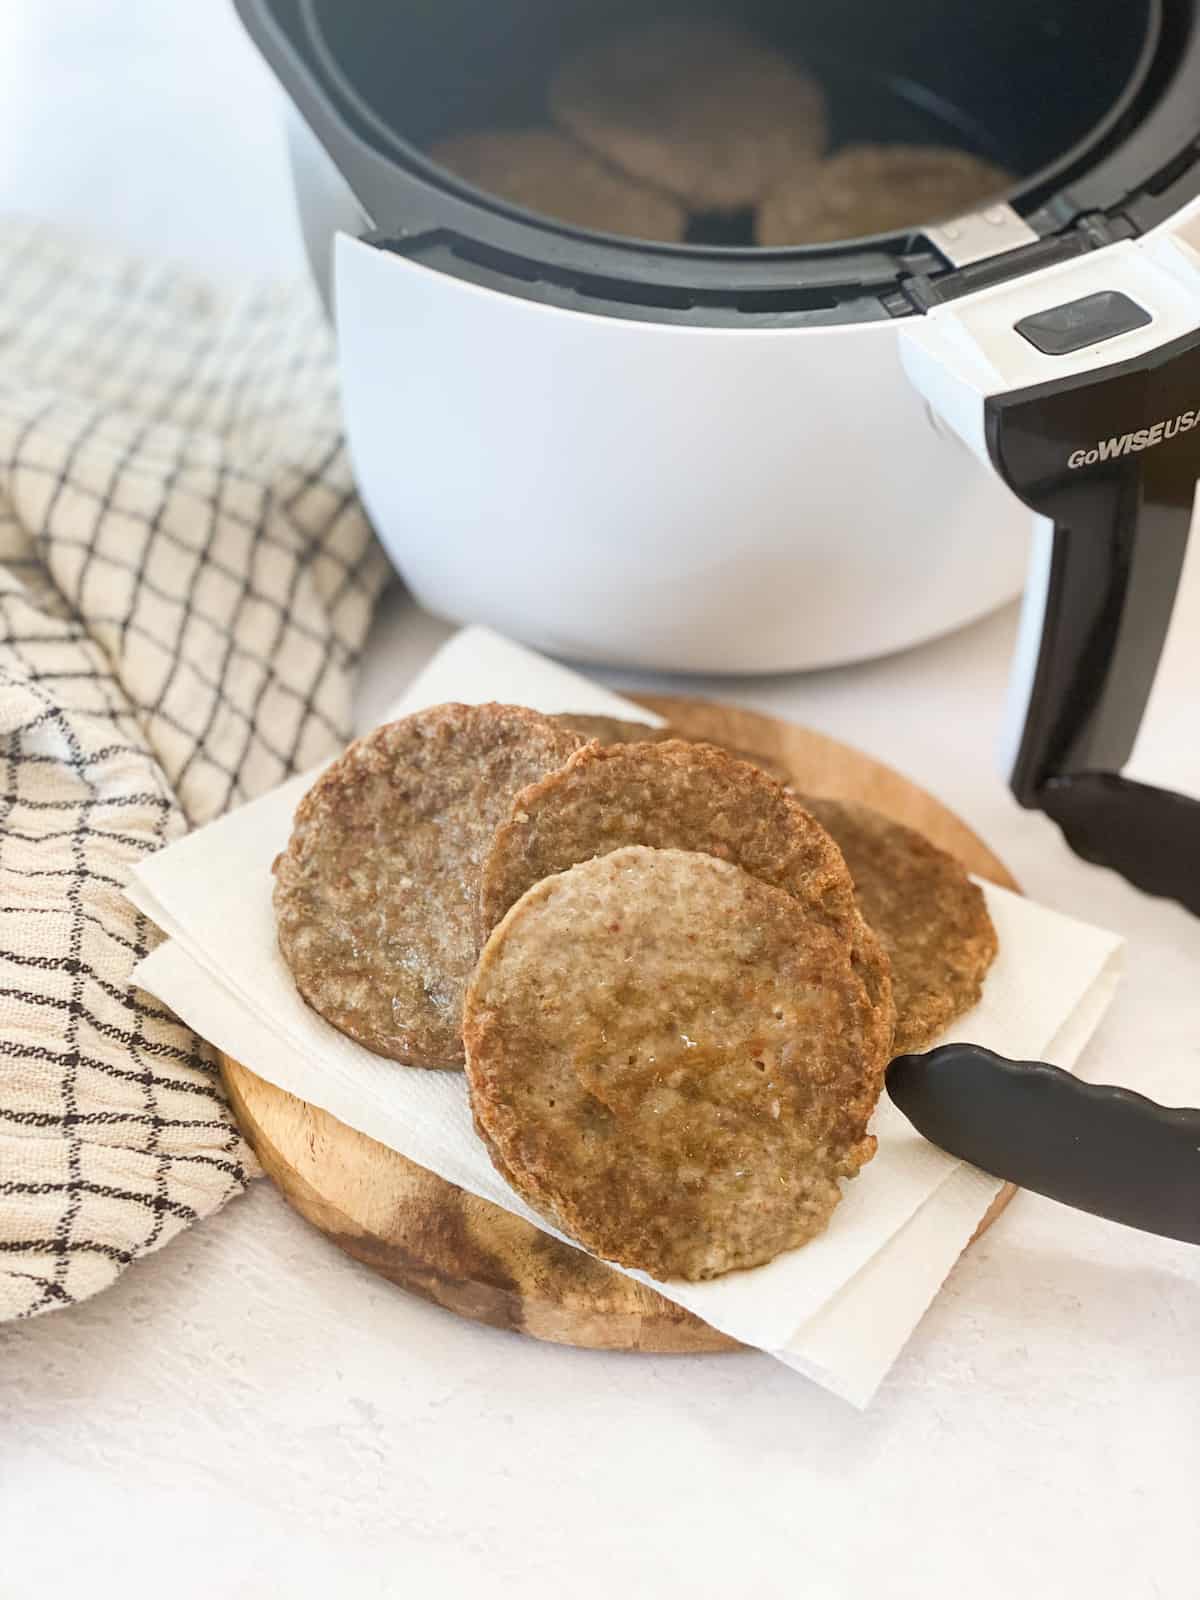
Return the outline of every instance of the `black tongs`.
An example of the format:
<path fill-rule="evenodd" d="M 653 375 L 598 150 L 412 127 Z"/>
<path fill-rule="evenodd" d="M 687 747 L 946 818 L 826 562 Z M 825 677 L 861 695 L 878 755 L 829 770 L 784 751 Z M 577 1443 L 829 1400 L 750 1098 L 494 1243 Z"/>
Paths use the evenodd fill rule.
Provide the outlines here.
<path fill-rule="evenodd" d="M 888 1068 L 887 1087 L 892 1100 L 926 1139 L 994 1176 L 1083 1211 L 1173 1239 L 1200 1245 L 1200 1109 L 1169 1109 L 1124 1088 L 1089 1084 L 1054 1066 L 1039 1062 L 1015 1062 L 971 1044 L 950 1044 L 925 1053 L 897 1057 Z"/>

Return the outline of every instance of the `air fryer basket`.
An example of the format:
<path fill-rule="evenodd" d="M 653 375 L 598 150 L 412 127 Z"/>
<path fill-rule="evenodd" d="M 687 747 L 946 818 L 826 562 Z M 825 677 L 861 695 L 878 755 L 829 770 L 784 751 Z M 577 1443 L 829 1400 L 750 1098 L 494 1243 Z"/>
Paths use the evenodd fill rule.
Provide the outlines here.
<path fill-rule="evenodd" d="M 974 151 L 1021 175 L 1021 192 L 1048 193 L 1058 178 L 1093 158 L 1129 124 L 1164 41 L 1161 0 L 1007 0 L 1003 6 L 947 5 L 941 0 L 882 5 L 876 0 L 750 0 L 749 5 L 672 3 L 651 9 L 635 0 L 526 0 L 482 6 L 475 0 L 416 0 L 400 7 L 375 0 L 298 0 L 315 57 L 330 89 L 371 141 L 406 165 L 475 197 L 475 192 L 427 162 L 421 149 L 450 131 L 542 122 L 546 117 L 545 86 L 556 63 L 576 45 L 625 22 L 659 12 L 732 16 L 819 73 L 831 96 L 834 144 L 858 141 L 951 143 Z M 492 201 L 499 208 L 520 215 L 519 208 Z"/>

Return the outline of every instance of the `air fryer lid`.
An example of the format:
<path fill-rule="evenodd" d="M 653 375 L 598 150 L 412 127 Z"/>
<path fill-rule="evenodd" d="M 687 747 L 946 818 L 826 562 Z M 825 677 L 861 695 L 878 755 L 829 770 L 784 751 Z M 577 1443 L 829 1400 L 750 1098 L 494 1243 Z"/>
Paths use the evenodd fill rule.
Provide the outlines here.
<path fill-rule="evenodd" d="M 547 79 L 565 54 L 589 40 L 652 14 L 726 15 L 817 72 L 831 97 L 833 146 L 858 140 L 941 143 L 971 150 L 1020 176 L 1009 202 L 1047 247 L 1029 266 L 1061 256 L 1061 235 L 1084 228 L 1065 248 L 1073 254 L 1140 230 L 1151 212 L 1172 206 L 1200 130 L 1200 58 L 1194 25 L 1195 0 L 1008 0 L 996 8 L 938 0 L 750 0 L 746 5 L 669 2 L 654 8 L 626 0 L 299 0 L 236 0 L 248 24 L 364 205 L 381 241 L 450 271 L 566 303 L 583 292 L 591 309 L 683 320 L 722 308 L 804 320 L 907 314 L 948 289 L 929 288 L 951 268 L 921 233 L 921 217 L 905 232 L 840 245 L 769 250 L 723 244 L 704 234 L 683 245 L 644 244 L 571 227 L 477 191 L 427 160 L 422 149 L 451 132 L 545 122 Z"/>

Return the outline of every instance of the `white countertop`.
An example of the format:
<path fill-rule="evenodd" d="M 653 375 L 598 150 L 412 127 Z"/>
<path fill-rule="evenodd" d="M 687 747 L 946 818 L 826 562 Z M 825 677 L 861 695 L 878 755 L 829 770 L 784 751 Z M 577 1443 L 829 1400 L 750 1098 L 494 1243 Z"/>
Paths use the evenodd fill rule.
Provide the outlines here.
<path fill-rule="evenodd" d="M 0 1596 L 460 1595 L 474 1582 L 492 1596 L 764 1596 L 845 1597 L 1182 1596 L 1195 1592 L 1200 1550 L 1200 1251 L 1114 1227 L 1024 1194 L 958 1266 L 869 1413 L 862 1416 L 762 1357 L 652 1358 L 569 1352 L 462 1322 L 375 1279 L 310 1230 L 265 1183 L 83 1306 L 0 1331 Z M 135 243 L 220 266 L 298 270 L 299 258 L 269 94 L 222 1 L 184 7 L 139 0 L 8 0 L 0 18 L 0 203 L 87 220 Z M 1012 612 L 887 662 L 813 676 L 690 686 L 811 723 L 902 767 L 961 811 L 1040 900 L 1123 931 L 1130 941 L 1127 980 L 1086 1061 L 1090 1077 L 1126 1077 L 1133 1061 L 1148 1092 L 1200 1094 L 1200 922 L 1071 857 L 1049 821 L 1016 808 L 989 763 L 1015 621 Z M 1179 632 L 1140 756 L 1158 776 L 1199 794 L 1200 571 L 1193 571 L 1184 603 L 1196 624 Z M 398 692 L 447 630 L 394 595 L 378 619 L 360 704 L 364 723 Z"/>

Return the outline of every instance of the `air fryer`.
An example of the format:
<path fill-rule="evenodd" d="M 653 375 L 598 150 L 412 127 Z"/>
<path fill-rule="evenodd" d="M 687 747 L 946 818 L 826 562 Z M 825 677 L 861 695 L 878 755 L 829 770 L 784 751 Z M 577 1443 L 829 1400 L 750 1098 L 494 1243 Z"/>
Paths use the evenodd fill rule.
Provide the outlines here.
<path fill-rule="evenodd" d="M 1026 590 L 1002 759 L 1018 799 L 1051 814 L 1079 853 L 1200 910 L 1200 805 L 1122 777 L 1153 679 L 1185 554 L 1200 457 L 1200 67 L 1194 6 L 1181 0 L 1011 0 L 999 7 L 845 0 L 654 8 L 732 16 L 818 74 L 831 97 L 833 146 L 857 140 L 946 144 L 976 152 L 1017 175 L 1011 191 L 965 218 L 915 218 L 905 231 L 817 247 L 754 248 L 748 215 L 697 216 L 685 244 L 642 242 L 575 228 L 476 191 L 421 153 L 448 132 L 545 122 L 547 78 L 567 51 L 651 8 L 596 0 L 423 0 L 401 6 L 358 0 L 238 0 L 239 10 L 299 112 L 295 173 L 314 270 L 335 308 L 349 447 L 364 500 L 396 564 L 424 605 L 450 619 L 484 621 L 573 659 L 661 669 L 752 672 L 807 668 L 882 654 L 966 623 Z"/>

